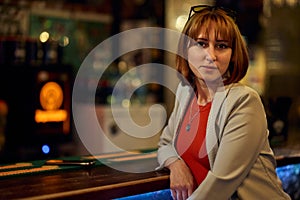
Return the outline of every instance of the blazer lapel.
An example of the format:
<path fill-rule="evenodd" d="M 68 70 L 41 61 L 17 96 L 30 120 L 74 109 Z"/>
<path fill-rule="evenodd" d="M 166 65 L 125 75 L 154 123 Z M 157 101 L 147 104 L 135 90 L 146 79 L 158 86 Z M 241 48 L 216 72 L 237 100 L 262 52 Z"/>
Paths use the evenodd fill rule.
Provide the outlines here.
<path fill-rule="evenodd" d="M 220 112 L 226 99 L 229 89 L 229 88 L 222 87 L 216 92 L 213 100 L 211 109 L 208 120 L 206 134 L 206 146 L 207 150 L 211 169 L 212 168 L 216 155 L 219 146 L 220 140 L 219 135 L 220 131 L 219 129 L 221 113 Z"/>

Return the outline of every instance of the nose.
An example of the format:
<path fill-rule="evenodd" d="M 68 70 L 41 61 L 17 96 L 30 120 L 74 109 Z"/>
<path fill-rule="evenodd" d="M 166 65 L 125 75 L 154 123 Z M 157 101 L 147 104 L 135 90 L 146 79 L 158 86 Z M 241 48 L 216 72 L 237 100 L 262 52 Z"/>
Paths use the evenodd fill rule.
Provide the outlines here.
<path fill-rule="evenodd" d="M 216 57 L 215 51 L 214 47 L 210 46 L 207 51 L 206 60 L 210 62 L 211 63 L 215 62 L 217 58 Z"/>

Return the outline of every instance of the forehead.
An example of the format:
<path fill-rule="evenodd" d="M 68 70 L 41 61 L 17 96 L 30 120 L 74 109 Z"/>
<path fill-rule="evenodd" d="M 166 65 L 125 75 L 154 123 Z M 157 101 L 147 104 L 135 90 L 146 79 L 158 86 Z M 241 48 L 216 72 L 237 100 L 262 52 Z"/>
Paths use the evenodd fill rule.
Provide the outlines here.
<path fill-rule="evenodd" d="M 222 35 L 217 33 L 215 29 L 214 28 L 210 29 L 206 29 L 202 28 L 198 33 L 198 34 L 196 38 L 197 39 L 201 38 L 204 39 L 217 40 L 224 39 Z"/>
<path fill-rule="evenodd" d="M 195 23 L 195 26 L 191 29 L 190 36 L 195 39 L 199 38 L 199 36 L 203 37 L 203 38 L 228 40 L 228 41 L 232 41 L 234 36 L 233 37 L 232 27 L 227 23 L 222 20 L 219 20 L 207 19 L 205 20 L 201 20 Z"/>
<path fill-rule="evenodd" d="M 214 22 L 213 22 L 206 26 L 203 26 L 201 27 L 196 35 L 197 39 L 198 38 L 215 39 L 218 40 L 222 39 L 223 40 L 228 40 L 230 39 L 230 35 L 227 30 L 227 28 L 223 28 L 219 26 Z"/>

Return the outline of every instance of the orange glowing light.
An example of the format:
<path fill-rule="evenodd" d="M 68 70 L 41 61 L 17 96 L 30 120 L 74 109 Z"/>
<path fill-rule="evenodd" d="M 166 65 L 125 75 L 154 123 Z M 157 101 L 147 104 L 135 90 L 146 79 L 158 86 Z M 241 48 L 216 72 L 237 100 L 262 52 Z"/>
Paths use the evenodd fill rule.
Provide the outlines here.
<path fill-rule="evenodd" d="M 59 108 L 62 104 L 63 100 L 63 91 L 60 86 L 60 85 L 55 82 L 47 82 L 42 88 L 40 92 L 40 102 L 43 109 L 48 110 L 55 110 Z"/>
<path fill-rule="evenodd" d="M 35 120 L 37 123 L 54 122 L 58 122 L 67 120 L 68 115 L 66 110 L 60 109 L 59 109 L 61 106 L 63 102 L 63 91 L 60 85 L 55 82 L 47 82 L 42 88 L 40 92 L 40 103 L 42 107 L 45 110 L 38 109 L 36 110 L 35 115 Z"/>
<path fill-rule="evenodd" d="M 65 121 L 67 118 L 67 111 L 65 110 L 59 109 L 61 110 L 51 110 L 45 111 L 37 109 L 35 113 L 35 121 L 38 123 L 55 122 Z"/>

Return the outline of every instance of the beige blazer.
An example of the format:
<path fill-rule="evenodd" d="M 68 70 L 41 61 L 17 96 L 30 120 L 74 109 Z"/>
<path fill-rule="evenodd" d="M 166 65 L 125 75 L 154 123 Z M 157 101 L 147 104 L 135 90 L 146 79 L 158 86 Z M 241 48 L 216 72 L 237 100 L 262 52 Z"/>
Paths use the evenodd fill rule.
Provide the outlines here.
<path fill-rule="evenodd" d="M 211 169 L 208 173 L 206 178 L 196 190 L 192 194 L 189 199 L 202 200 L 223 200 L 232 199 L 255 200 L 270 200 L 291 199 L 283 190 L 279 179 L 275 170 L 276 166 L 276 162 L 268 141 L 268 133 L 266 116 L 263 105 L 259 96 L 256 91 L 240 83 L 236 83 L 219 90 L 215 94 L 208 120 L 206 138 L 206 145 Z M 189 104 L 193 91 L 190 87 L 179 84 L 176 94 L 176 98 L 173 111 L 170 116 L 167 124 L 162 133 L 159 143 L 158 155 L 159 169 L 163 168 L 167 159 L 173 157 L 181 157 L 177 153 L 173 145 L 186 109 Z"/>

